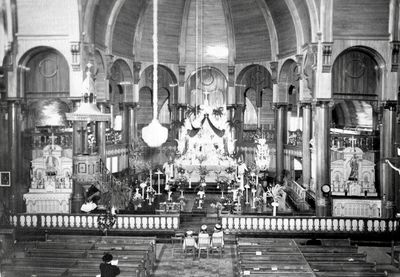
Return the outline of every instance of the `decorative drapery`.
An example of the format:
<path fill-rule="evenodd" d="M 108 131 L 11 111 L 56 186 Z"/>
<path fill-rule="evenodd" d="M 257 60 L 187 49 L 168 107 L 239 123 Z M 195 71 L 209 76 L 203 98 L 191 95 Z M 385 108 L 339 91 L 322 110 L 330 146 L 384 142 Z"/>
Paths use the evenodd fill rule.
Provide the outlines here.
<path fill-rule="evenodd" d="M 188 135 L 191 137 L 194 137 L 201 129 L 205 121 L 207 121 L 214 133 L 218 135 L 219 137 L 223 137 L 225 133 L 225 130 L 221 130 L 216 127 L 215 126 L 209 118 L 209 116 L 208 114 L 204 114 L 204 118 L 202 119 L 200 123 L 201 123 L 199 128 L 194 128 L 192 124 L 192 130 L 188 131 Z"/>

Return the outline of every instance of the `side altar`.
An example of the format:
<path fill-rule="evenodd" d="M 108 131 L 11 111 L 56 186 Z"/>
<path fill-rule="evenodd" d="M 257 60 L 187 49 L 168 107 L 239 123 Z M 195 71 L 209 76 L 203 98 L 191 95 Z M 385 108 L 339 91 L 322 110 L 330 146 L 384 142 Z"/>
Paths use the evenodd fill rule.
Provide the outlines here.
<path fill-rule="evenodd" d="M 72 149 L 63 149 L 61 146 L 53 144 L 47 145 L 41 150 L 34 151 L 34 156 L 31 165 L 31 182 L 29 192 L 23 195 L 26 205 L 27 213 L 70 213 L 70 200 L 72 192 Z"/>
<path fill-rule="evenodd" d="M 227 122 L 227 116 L 225 107 L 213 107 L 206 102 L 202 105 L 193 113 L 187 116 L 184 123 L 179 132 L 179 139 L 176 140 L 178 144 L 177 150 L 180 155 L 174 162 L 177 168 L 183 168 L 192 182 L 199 182 L 201 177 L 204 176 L 206 182 L 216 182 L 217 176 L 224 176 L 231 177 L 232 170 L 228 173 L 226 169 L 231 168 L 236 172 L 237 162 L 229 155 L 233 154 L 235 147 L 235 139 L 233 139 L 232 131 Z"/>

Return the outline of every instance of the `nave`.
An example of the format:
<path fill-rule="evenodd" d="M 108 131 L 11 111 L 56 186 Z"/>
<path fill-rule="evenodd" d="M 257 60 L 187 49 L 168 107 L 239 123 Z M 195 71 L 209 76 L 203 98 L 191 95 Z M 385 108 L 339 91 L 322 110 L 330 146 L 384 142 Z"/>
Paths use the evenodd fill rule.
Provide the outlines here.
<path fill-rule="evenodd" d="M 121 271 L 120 276 L 135 276 L 140 277 L 149 276 L 160 277 L 185 276 L 202 277 L 271 276 L 290 277 L 299 276 L 303 277 L 368 276 L 399 276 L 398 259 L 391 265 L 390 246 L 369 247 L 357 246 L 356 242 L 346 239 L 268 238 L 241 237 L 230 234 L 225 235 L 225 244 L 222 258 L 217 252 L 212 252 L 208 255 L 202 253 L 199 259 L 197 253 L 185 253 L 182 248 L 182 240 L 176 240 L 181 234 L 177 233 L 172 241 L 168 238 L 116 236 L 50 235 L 33 241 L 17 240 L 14 250 L 8 257 L 3 257 L 1 264 L 1 276 L 10 277 L 16 277 L 95 276 L 99 273 L 99 265 L 101 261 L 101 256 L 106 252 L 111 253 L 118 264 Z"/>

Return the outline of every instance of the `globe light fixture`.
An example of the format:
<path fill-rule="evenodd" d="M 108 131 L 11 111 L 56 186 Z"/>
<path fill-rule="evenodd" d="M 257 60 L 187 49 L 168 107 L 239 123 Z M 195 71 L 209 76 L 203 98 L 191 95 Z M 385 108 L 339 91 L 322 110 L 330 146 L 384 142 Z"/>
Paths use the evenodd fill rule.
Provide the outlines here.
<path fill-rule="evenodd" d="M 150 147 L 158 147 L 162 145 L 166 141 L 168 137 L 168 129 L 162 126 L 159 122 L 157 114 L 158 106 L 158 72 L 157 68 L 158 62 L 158 18 L 158 0 L 153 0 L 153 119 L 151 123 L 147 126 L 142 129 L 142 137 L 146 144 Z"/>

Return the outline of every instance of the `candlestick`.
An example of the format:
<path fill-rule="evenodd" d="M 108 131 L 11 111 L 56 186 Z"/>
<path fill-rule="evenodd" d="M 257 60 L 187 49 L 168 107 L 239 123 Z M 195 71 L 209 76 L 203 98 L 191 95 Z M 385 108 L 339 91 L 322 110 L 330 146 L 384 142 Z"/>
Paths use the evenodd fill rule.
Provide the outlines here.
<path fill-rule="evenodd" d="M 255 196 L 256 190 L 254 189 L 252 189 L 252 208 L 255 209 L 256 208 L 255 205 Z"/>
<path fill-rule="evenodd" d="M 248 188 L 246 185 L 246 203 L 244 204 L 248 205 L 249 203 L 249 199 Z"/>
<path fill-rule="evenodd" d="M 158 169 L 156 173 L 156 174 L 158 177 L 158 190 L 157 195 L 161 195 L 160 188 L 160 175 L 163 174 L 159 169 Z"/>

